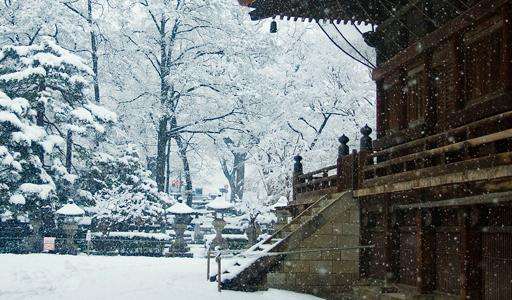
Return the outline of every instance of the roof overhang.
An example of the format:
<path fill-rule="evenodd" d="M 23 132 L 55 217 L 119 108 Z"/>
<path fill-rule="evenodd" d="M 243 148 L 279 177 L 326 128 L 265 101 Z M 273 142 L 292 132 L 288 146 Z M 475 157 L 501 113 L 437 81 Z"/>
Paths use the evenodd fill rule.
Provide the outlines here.
<path fill-rule="evenodd" d="M 277 17 L 298 20 L 319 21 L 321 20 L 340 23 L 340 22 L 351 23 L 379 24 L 389 17 L 392 12 L 399 6 L 399 0 L 390 0 L 385 3 L 379 0 L 238 0 L 241 5 L 253 8 L 250 14 L 252 20 L 258 20 Z"/>

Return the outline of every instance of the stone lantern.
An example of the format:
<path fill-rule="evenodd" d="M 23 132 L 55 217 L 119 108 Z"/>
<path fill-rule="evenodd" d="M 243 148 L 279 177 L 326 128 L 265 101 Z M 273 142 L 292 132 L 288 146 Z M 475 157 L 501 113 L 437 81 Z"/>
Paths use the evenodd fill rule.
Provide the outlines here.
<path fill-rule="evenodd" d="M 74 243 L 74 238 L 76 234 L 78 227 L 79 218 L 85 215 L 85 211 L 73 202 L 73 200 L 69 200 L 67 204 L 66 204 L 55 212 L 58 216 L 60 224 L 66 235 L 66 240 L 64 246 L 64 252 L 70 254 L 77 254 L 77 249 Z"/>
<path fill-rule="evenodd" d="M 224 219 L 224 214 L 233 208 L 233 204 L 228 202 L 224 199 L 220 198 L 217 198 L 206 205 L 208 209 L 214 211 L 214 219 L 213 224 L 216 234 L 214 238 L 211 243 L 210 248 L 214 249 L 217 247 L 221 249 L 228 249 L 228 244 L 226 240 L 222 236 L 222 230 L 226 227 L 226 222 Z"/>
<path fill-rule="evenodd" d="M 174 216 L 174 229 L 176 234 L 176 238 L 171 246 L 170 253 L 172 256 L 179 257 L 191 257 L 191 254 L 189 252 L 189 248 L 184 238 L 184 233 L 188 226 L 192 222 L 192 217 L 196 212 L 190 207 L 186 203 L 178 202 L 170 207 L 167 211 Z"/>
<path fill-rule="evenodd" d="M 291 215 L 291 214 L 288 210 L 288 202 L 286 197 L 283 196 L 279 198 L 279 199 L 272 207 L 272 211 L 274 211 L 276 215 L 277 219 L 277 222 L 275 230 L 276 231 L 287 224 L 288 224 L 288 220 Z"/>

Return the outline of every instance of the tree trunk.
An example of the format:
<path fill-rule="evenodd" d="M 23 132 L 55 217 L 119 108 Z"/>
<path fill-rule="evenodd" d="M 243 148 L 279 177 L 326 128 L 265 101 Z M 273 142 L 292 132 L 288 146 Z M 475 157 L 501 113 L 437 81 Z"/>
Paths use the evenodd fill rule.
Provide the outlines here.
<path fill-rule="evenodd" d="M 165 180 L 166 158 L 167 158 L 166 153 L 166 145 L 168 141 L 167 134 L 167 129 L 168 117 L 165 116 L 160 119 L 158 128 L 157 141 L 157 147 L 156 170 L 156 180 L 158 191 L 163 192 L 165 187 Z"/>
<path fill-rule="evenodd" d="M 245 162 L 247 158 L 247 153 L 238 154 L 240 153 L 233 153 L 233 166 L 230 170 L 225 159 L 220 161 L 223 172 L 229 184 L 231 193 L 230 194 L 230 201 L 234 202 L 243 198 L 244 191 L 245 177 Z"/>
<path fill-rule="evenodd" d="M 96 34 L 93 29 L 92 6 L 92 0 L 87 0 L 87 21 L 89 25 L 90 29 L 91 54 L 92 63 L 93 77 L 94 98 L 97 104 L 100 102 L 100 92 L 98 78 L 98 62 L 97 47 Z"/>
<path fill-rule="evenodd" d="M 42 127 L 44 127 L 44 123 L 45 107 L 43 103 L 41 102 L 39 102 L 37 106 L 36 119 L 36 125 Z M 44 165 L 44 151 L 42 147 L 40 145 L 38 148 L 38 153 L 37 153 L 42 165 Z"/>
<path fill-rule="evenodd" d="M 72 154 L 73 140 L 73 136 L 71 130 L 68 130 L 67 134 L 66 143 L 66 169 L 68 173 L 71 173 L 72 165 Z"/>
<path fill-rule="evenodd" d="M 165 192 L 168 193 L 170 192 L 170 184 L 171 162 L 170 157 L 171 157 L 170 153 L 171 149 L 171 142 L 172 141 L 168 140 L 167 144 L 166 165 L 166 171 L 165 188 Z"/>
<path fill-rule="evenodd" d="M 176 141 L 178 148 L 179 153 L 182 160 L 183 168 L 185 179 L 185 187 L 186 201 L 187 205 L 191 206 L 192 204 L 192 183 L 190 171 L 190 168 L 187 156 L 187 146 L 188 146 L 180 136 L 176 137 Z"/>
<path fill-rule="evenodd" d="M 234 154 L 234 188 L 231 192 L 231 201 L 239 200 L 238 201 L 242 200 L 244 192 L 245 176 L 245 164 L 247 157 L 247 153 L 243 153 L 239 154 Z"/>

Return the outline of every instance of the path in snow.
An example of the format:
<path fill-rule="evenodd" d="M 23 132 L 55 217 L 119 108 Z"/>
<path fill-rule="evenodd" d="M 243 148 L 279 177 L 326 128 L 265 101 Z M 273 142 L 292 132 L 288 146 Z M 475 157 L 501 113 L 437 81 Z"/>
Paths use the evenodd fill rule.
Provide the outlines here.
<path fill-rule="evenodd" d="M 260 299 L 292 300 L 308 300 L 319 299 L 312 296 L 277 290 L 253 293 L 247 293 L 228 291 L 217 292 L 215 283 L 210 283 L 206 281 L 205 259 L 131 257 L 77 256 L 36 254 L 26 255 L 0 255 L 0 300 L 21 299 L 91 299 L 112 300 L 119 299 L 126 300 L 130 299 L 201 300 L 212 300 L 223 299 L 230 300 L 241 299 L 245 300 Z"/>

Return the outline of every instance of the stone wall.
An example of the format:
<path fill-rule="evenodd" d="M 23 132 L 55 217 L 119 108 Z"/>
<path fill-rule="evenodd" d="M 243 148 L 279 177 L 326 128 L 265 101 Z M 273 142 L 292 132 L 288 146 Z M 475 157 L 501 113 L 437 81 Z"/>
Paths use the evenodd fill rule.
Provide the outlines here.
<path fill-rule="evenodd" d="M 351 292 L 353 285 L 359 278 L 359 250 L 353 250 L 345 251 L 339 250 L 333 251 L 316 251 L 288 254 L 267 276 L 267 287 L 289 290 L 316 295 L 320 297 L 331 299 L 342 299 Z M 287 251 L 304 251 L 320 249 L 351 247 L 359 245 L 359 208 L 356 201 L 352 198 L 339 201 L 333 206 L 321 213 L 324 221 L 316 228 L 307 226 L 302 230 L 314 230 L 314 233 L 298 243 L 300 247 Z"/>

